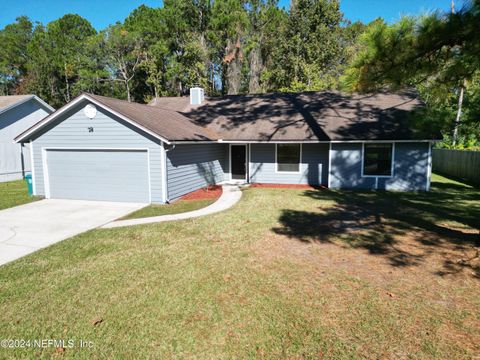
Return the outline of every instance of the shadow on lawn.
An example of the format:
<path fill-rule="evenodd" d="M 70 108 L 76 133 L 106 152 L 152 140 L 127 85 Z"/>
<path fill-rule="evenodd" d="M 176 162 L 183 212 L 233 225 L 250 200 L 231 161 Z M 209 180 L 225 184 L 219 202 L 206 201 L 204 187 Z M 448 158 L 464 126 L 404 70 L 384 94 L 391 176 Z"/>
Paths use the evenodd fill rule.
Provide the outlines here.
<path fill-rule="evenodd" d="M 336 205 L 319 212 L 310 212 L 287 209 L 283 210 L 279 220 L 283 226 L 272 229 L 277 233 L 297 239 L 302 242 L 336 242 L 340 240 L 351 247 L 367 249 L 371 254 L 385 256 L 393 266 L 411 266 L 419 265 L 431 254 L 451 254 L 443 256 L 443 269 L 436 274 L 441 275 L 456 273 L 468 267 L 476 277 L 480 278 L 480 266 L 476 259 L 461 260 L 460 252 L 473 250 L 480 245 L 479 221 L 480 217 L 480 190 L 451 183 L 432 182 L 432 189 L 430 193 L 372 192 L 317 190 L 305 191 L 304 195 L 318 200 L 335 201 Z M 459 254 L 457 258 L 452 258 L 450 249 Z M 455 225 L 452 221 L 460 223 Z M 463 228 L 460 224 L 468 226 Z"/>

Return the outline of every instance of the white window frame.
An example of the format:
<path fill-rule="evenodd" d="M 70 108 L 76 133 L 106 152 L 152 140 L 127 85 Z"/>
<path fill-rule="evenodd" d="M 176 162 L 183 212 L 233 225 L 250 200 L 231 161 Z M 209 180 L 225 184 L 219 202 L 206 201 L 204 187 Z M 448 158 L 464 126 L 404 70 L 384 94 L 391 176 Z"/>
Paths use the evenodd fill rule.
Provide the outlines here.
<path fill-rule="evenodd" d="M 251 171 L 252 173 L 251 166 L 251 144 L 247 144 L 248 148 L 248 160 L 247 179 L 248 177 L 247 182 L 250 183 L 251 181 Z"/>
<path fill-rule="evenodd" d="M 364 178 L 393 178 L 394 176 L 395 154 L 395 142 L 379 142 L 378 144 L 384 145 L 389 144 L 393 145 L 392 146 L 392 156 L 391 167 L 391 171 L 390 175 L 368 175 L 364 174 L 365 146 L 366 142 L 362 142 L 361 166 L 361 177 Z M 378 143 L 370 143 L 369 141 L 368 145 L 374 145 Z"/>
<path fill-rule="evenodd" d="M 329 151 L 328 168 L 328 188 L 331 188 L 331 179 L 332 173 L 331 169 L 332 159 L 332 150 L 333 152 L 332 146 L 332 142 L 330 142 L 329 145 Z"/>
<path fill-rule="evenodd" d="M 167 175 L 168 168 L 167 163 L 167 152 L 164 147 L 165 143 L 161 141 L 160 148 L 160 157 L 162 173 L 161 179 L 162 183 L 162 200 L 165 205 L 168 201 L 167 196 L 168 192 Z"/>
<path fill-rule="evenodd" d="M 426 187 L 426 191 L 429 191 L 430 189 L 431 182 L 432 168 L 432 144 L 431 141 L 428 145 L 428 155 L 427 174 Z"/>
<path fill-rule="evenodd" d="M 278 145 L 284 145 L 282 144 L 276 143 L 275 146 L 275 173 L 286 174 L 298 174 L 302 173 L 303 150 L 302 143 L 289 143 L 291 145 L 296 145 L 298 144 L 300 147 L 299 166 L 299 167 L 298 171 L 282 171 L 278 170 Z"/>

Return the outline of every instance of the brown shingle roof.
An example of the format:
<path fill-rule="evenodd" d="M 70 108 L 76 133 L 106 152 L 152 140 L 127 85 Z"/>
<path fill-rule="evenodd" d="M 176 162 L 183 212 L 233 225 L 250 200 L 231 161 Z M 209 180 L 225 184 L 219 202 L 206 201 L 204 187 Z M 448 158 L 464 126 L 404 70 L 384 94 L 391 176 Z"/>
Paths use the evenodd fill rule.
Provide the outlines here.
<path fill-rule="evenodd" d="M 254 95 L 240 95 L 209 98 L 201 105 L 189 105 L 189 97 L 175 97 L 159 98 L 150 104 L 146 105 L 90 94 L 85 95 L 138 124 L 145 129 L 169 141 L 213 141 L 218 140 L 235 141 L 351 141 L 374 140 L 414 140 L 418 138 L 409 125 L 409 113 L 423 105 L 413 92 L 381 93 L 366 95 L 353 94 L 349 95 L 336 92 L 326 91 L 320 92 L 286 93 Z M 57 112 L 44 119 L 22 134 L 17 136 L 16 140 L 30 136 L 56 116 Z M 439 135 L 423 136 L 422 140 L 437 139 Z"/>
<path fill-rule="evenodd" d="M 288 141 L 373 140 L 409 140 L 415 137 L 408 124 L 408 115 L 412 110 L 424 106 L 412 92 L 382 93 L 367 95 L 354 94 L 350 95 L 330 91 L 320 92 L 286 93 L 255 95 L 240 95 L 215 98 L 208 98 L 203 106 L 188 106 L 188 98 L 169 98 L 165 102 L 160 98 L 150 106 L 159 107 L 168 106 L 168 108 L 177 110 L 197 124 L 218 134 L 224 140 L 267 141 Z"/>
<path fill-rule="evenodd" d="M 96 100 L 111 109 L 123 115 L 149 130 L 171 141 L 189 141 L 216 140 L 219 136 L 209 130 L 197 125 L 185 116 L 178 112 L 171 110 L 149 106 L 102 96 L 88 94 L 88 96 Z"/>

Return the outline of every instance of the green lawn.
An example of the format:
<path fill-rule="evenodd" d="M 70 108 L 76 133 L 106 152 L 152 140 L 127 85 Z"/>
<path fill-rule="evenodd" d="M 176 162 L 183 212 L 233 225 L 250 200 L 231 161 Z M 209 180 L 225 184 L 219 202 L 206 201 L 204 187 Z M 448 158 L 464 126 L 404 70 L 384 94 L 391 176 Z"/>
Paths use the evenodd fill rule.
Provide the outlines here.
<path fill-rule="evenodd" d="M 6 182 L 0 183 L 0 210 L 20 205 L 34 201 L 39 199 L 37 197 L 28 197 L 28 189 L 26 181 L 22 180 Z"/>
<path fill-rule="evenodd" d="M 180 200 L 168 205 L 149 205 L 122 218 L 122 220 L 148 217 L 180 213 L 196 210 L 207 206 L 215 202 L 218 199 L 208 199 L 204 200 Z"/>
<path fill-rule="evenodd" d="M 230 210 L 207 217 L 126 228 L 94 230 L 62 242 L 0 268 L 0 337 L 10 339 L 68 339 L 93 341 L 93 349 L 68 348 L 58 357 L 92 359 L 193 358 L 197 359 L 292 358 L 376 358 L 475 358 L 480 352 L 480 266 L 474 245 L 479 245 L 480 191 L 435 175 L 431 193 L 401 193 L 251 188 L 245 190 L 242 200 Z M 0 358 L 50 358 L 55 352 L 54 348 L 34 349 L 0 349 Z"/>

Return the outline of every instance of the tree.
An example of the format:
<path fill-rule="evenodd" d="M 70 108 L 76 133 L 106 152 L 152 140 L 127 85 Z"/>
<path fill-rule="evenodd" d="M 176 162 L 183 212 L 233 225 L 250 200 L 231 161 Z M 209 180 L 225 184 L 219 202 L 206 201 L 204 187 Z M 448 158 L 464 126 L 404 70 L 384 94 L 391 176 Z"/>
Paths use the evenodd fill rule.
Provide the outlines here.
<path fill-rule="evenodd" d="M 55 107 L 64 104 L 63 98 L 58 95 L 59 82 L 54 63 L 50 60 L 50 55 L 53 50 L 52 45 L 47 36 L 46 30 L 40 23 L 35 29 L 31 40 L 27 47 L 28 61 L 26 65 L 27 69 L 27 75 L 23 84 L 23 92 L 28 93 L 34 93 L 39 96 L 50 104 Z"/>
<path fill-rule="evenodd" d="M 27 65 L 28 58 L 27 51 L 27 47 L 33 35 L 33 25 L 27 17 L 23 16 L 17 18 L 15 22 L 6 26 L 0 32 L 0 43 L 2 47 L 0 54 L 0 82 L 1 92 L 5 95 L 10 94 L 20 83 L 27 74 Z"/>
<path fill-rule="evenodd" d="M 466 129 L 472 129 L 479 84 L 476 73 L 480 56 L 476 26 L 478 22 L 478 0 L 471 7 L 452 14 L 435 14 L 418 18 L 405 18 L 396 24 L 387 25 L 380 18 L 367 25 L 345 21 L 341 13 L 338 0 L 292 0 L 289 11 L 279 8 L 277 0 L 165 0 L 162 7 L 154 8 L 143 5 L 132 11 L 123 24 L 118 22 L 97 34 L 88 21 L 77 15 L 69 14 L 44 26 L 34 25 L 24 16 L 0 31 L 0 88 L 3 93 L 19 93 L 34 92 L 59 107 L 83 90 L 143 102 L 159 96 L 176 96 L 186 94 L 189 88 L 196 85 L 204 87 L 209 95 L 287 91 L 319 90 L 339 87 L 338 79 L 343 75 L 341 84 L 352 90 L 364 91 L 384 87 L 415 86 L 436 116 L 452 120 L 458 110 L 454 138 L 464 139 Z M 463 88 L 463 112 L 458 106 Z"/>
<path fill-rule="evenodd" d="M 140 66 L 146 73 L 145 82 L 153 88 L 153 96 L 156 98 L 163 94 L 169 93 L 166 89 L 166 75 L 169 57 L 169 51 L 166 42 L 159 40 L 155 44 L 151 45 L 145 53 L 145 57 Z"/>
<path fill-rule="evenodd" d="M 339 8 L 339 2 L 335 0 L 296 0 L 291 2 L 291 7 L 288 19 L 282 32 L 279 36 L 281 40 L 274 54 L 274 64 L 270 76 L 271 88 L 289 91 L 318 90 L 335 86 L 338 61 L 341 50 L 338 40 L 341 34 L 341 25 L 343 18 Z"/>
<path fill-rule="evenodd" d="M 248 54 L 248 93 L 252 94 L 257 93 L 264 92 L 265 88 L 262 84 L 262 80 L 267 66 L 272 64 L 271 59 L 271 54 L 276 42 L 278 36 L 278 32 L 287 15 L 283 9 L 278 9 L 278 0 L 251 0 L 247 2 L 248 20 L 249 23 L 248 34 L 246 41 L 246 51 Z"/>
<path fill-rule="evenodd" d="M 102 34 L 102 42 L 103 52 L 109 72 L 113 81 L 121 81 L 124 85 L 128 102 L 132 102 L 131 87 L 132 81 L 141 63 L 144 58 L 144 54 L 142 50 L 142 42 L 138 34 L 127 30 L 119 23 L 108 27 Z"/>
<path fill-rule="evenodd" d="M 242 70 L 245 53 L 244 49 L 246 36 L 248 27 L 248 14 L 245 7 L 245 3 L 240 0 L 222 0 L 214 2 L 209 29 L 209 38 L 212 44 L 214 61 L 218 64 L 221 70 L 220 74 L 222 85 L 222 93 L 227 94 L 237 94 L 240 92 L 242 83 Z"/>
<path fill-rule="evenodd" d="M 96 34 L 85 39 L 82 57 L 82 63 L 79 69 L 77 79 L 72 85 L 72 94 L 78 94 L 85 91 L 91 93 L 102 94 L 106 96 L 121 96 L 123 92 L 116 86 L 118 83 L 110 81 L 111 77 L 106 59 L 104 55 L 102 46 L 103 42 L 103 34 Z"/>
<path fill-rule="evenodd" d="M 68 14 L 48 24 L 46 30 L 47 39 L 51 44 L 51 59 L 55 65 L 59 73 L 61 73 L 65 84 L 63 92 L 66 103 L 71 100 L 71 82 L 76 80 L 81 67 L 84 63 L 84 57 L 86 50 L 85 42 L 87 38 L 95 34 L 95 30 L 87 20 L 76 14 Z"/>
<path fill-rule="evenodd" d="M 336 78 L 339 80 L 348 68 L 351 62 L 351 59 L 355 57 L 362 47 L 359 44 L 359 39 L 362 35 L 368 28 L 372 24 L 374 24 L 379 21 L 384 21 L 381 19 L 375 19 L 371 24 L 367 25 L 359 21 L 352 23 L 346 20 L 341 29 L 340 35 L 338 39 L 340 46 L 340 54 L 338 58 L 338 65 L 336 69 Z"/>
<path fill-rule="evenodd" d="M 470 6 L 456 13 L 437 13 L 418 18 L 404 17 L 397 24 L 388 25 L 383 22 L 375 22 L 361 38 L 362 49 L 354 60 L 342 82 L 352 90 L 369 91 L 384 87 L 395 88 L 414 85 L 420 92 L 429 104 L 447 108 L 451 106 L 453 98 L 457 98 L 457 115 L 449 131 L 452 131 L 455 144 L 459 135 L 459 129 L 463 89 L 469 85 L 478 86 L 477 77 L 480 67 L 480 39 L 477 34 L 480 21 L 480 6 L 478 1 L 474 1 Z"/>
<path fill-rule="evenodd" d="M 211 13 L 211 0 L 165 0 L 164 5 L 164 15 L 167 32 L 165 38 L 170 52 L 170 56 L 167 62 L 166 79 L 171 93 L 177 95 L 186 93 L 189 87 L 196 85 L 213 88 L 212 83 L 209 87 L 209 79 L 208 72 L 211 68 L 211 64 L 209 56 L 209 45 L 207 41 L 207 34 Z"/>
<path fill-rule="evenodd" d="M 130 13 L 126 19 L 124 25 L 125 29 L 130 32 L 135 32 L 142 40 L 141 44 L 144 57 L 139 67 L 139 70 L 136 75 L 136 83 L 144 83 L 150 87 L 150 93 L 157 97 L 166 92 L 165 85 L 165 75 L 167 59 L 169 54 L 168 44 L 165 38 L 167 33 L 165 21 L 162 8 L 153 8 L 142 5 Z M 134 90 L 137 98 L 142 99 L 148 98 L 152 96 L 142 92 L 143 86 L 138 86 Z"/>
<path fill-rule="evenodd" d="M 67 102 L 81 90 L 75 85 L 80 79 L 80 75 L 88 70 L 88 66 L 91 62 L 88 45 L 89 39 L 97 33 L 88 21 L 77 15 L 68 14 L 50 23 L 45 27 L 37 25 L 27 46 L 27 59 L 26 66 L 28 73 L 22 86 L 24 91 L 33 92 L 41 96 L 54 106 L 60 106 Z"/>

